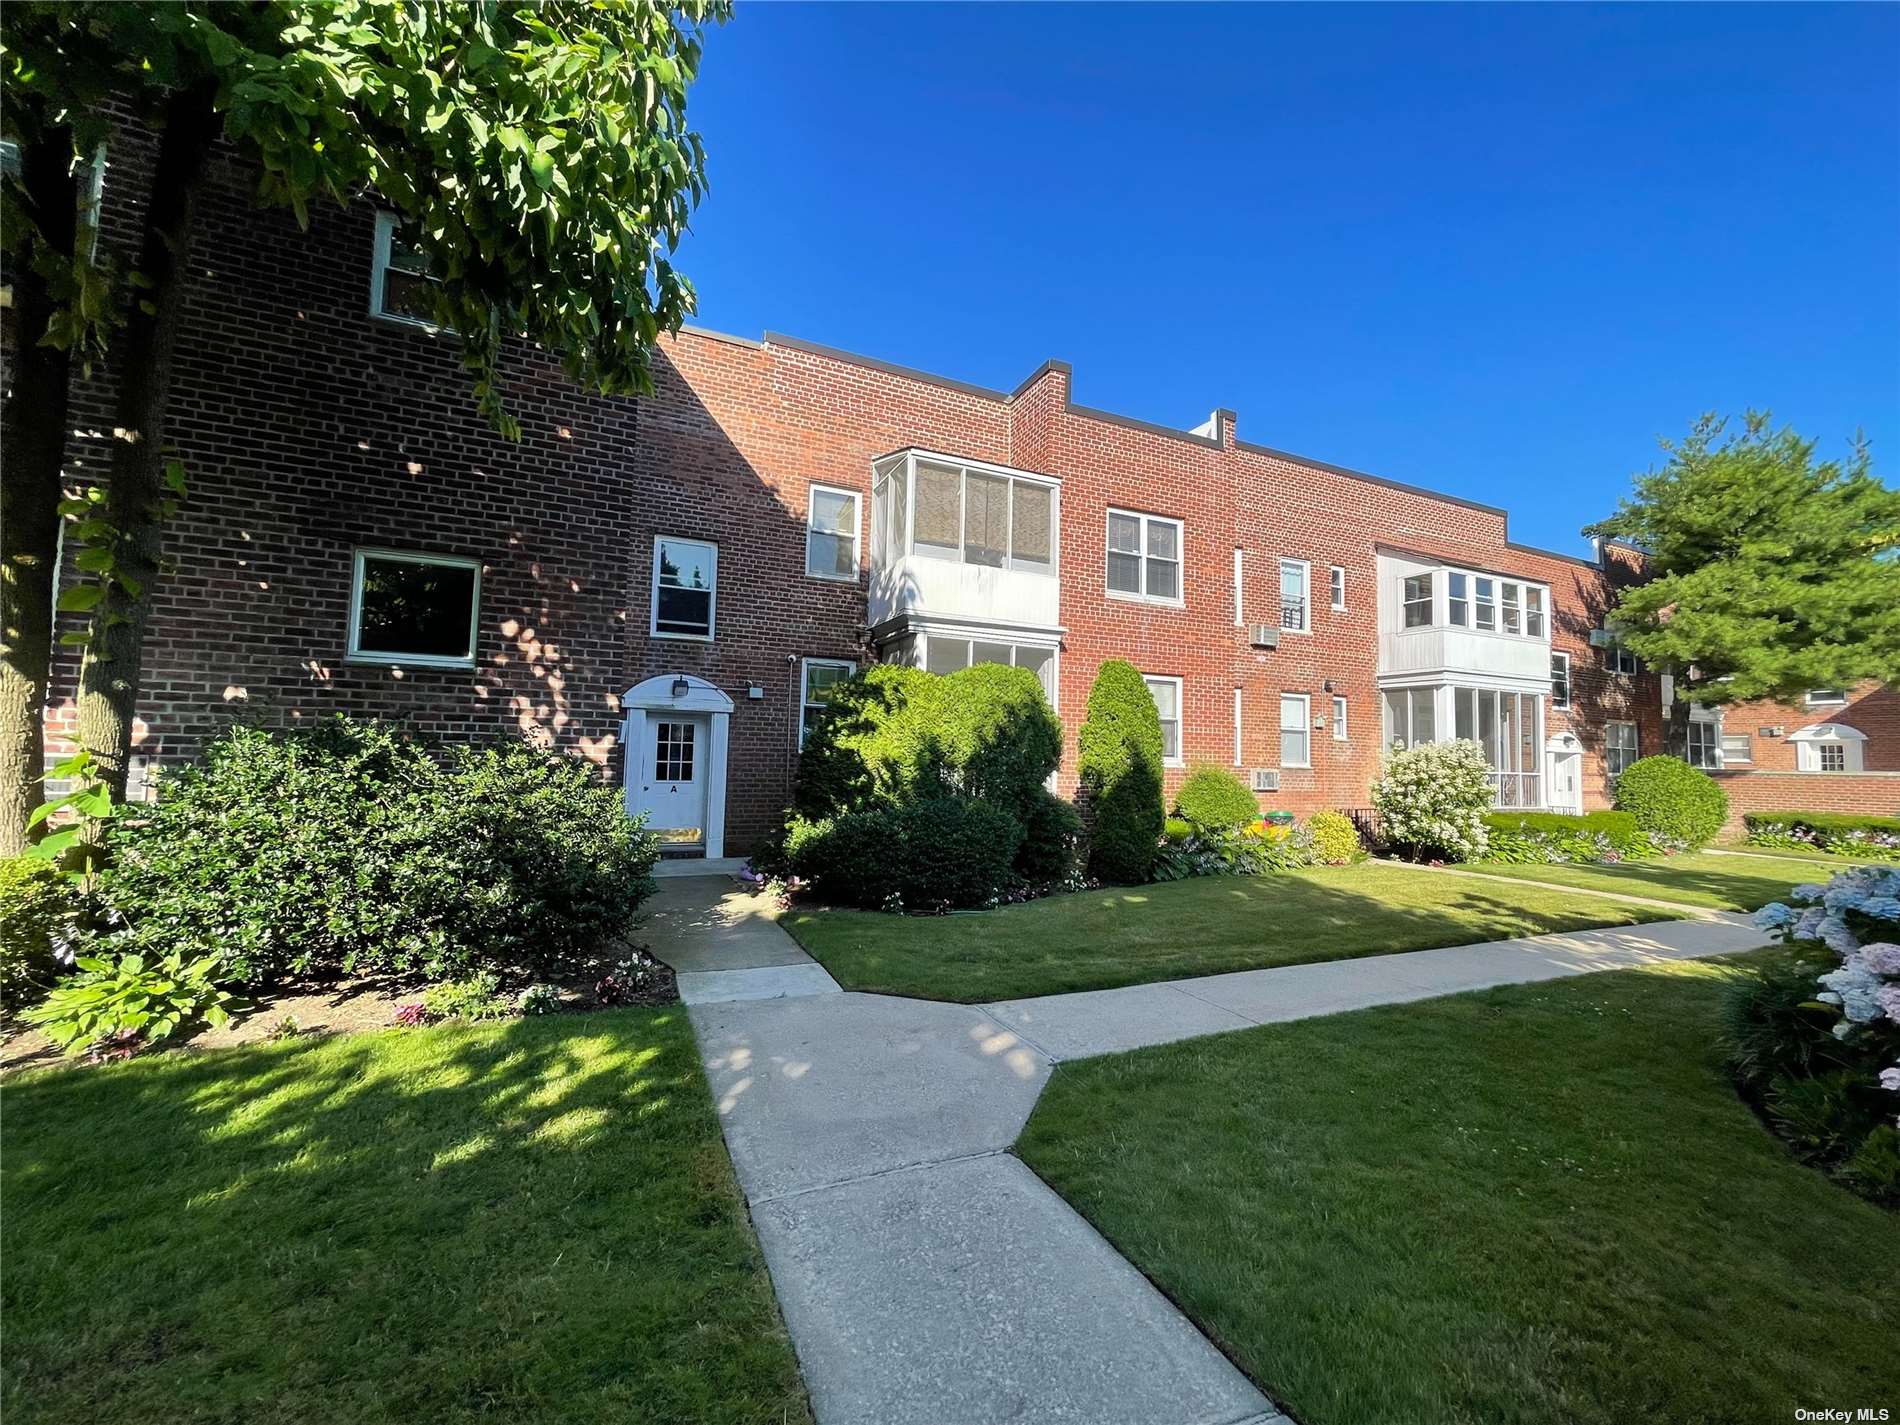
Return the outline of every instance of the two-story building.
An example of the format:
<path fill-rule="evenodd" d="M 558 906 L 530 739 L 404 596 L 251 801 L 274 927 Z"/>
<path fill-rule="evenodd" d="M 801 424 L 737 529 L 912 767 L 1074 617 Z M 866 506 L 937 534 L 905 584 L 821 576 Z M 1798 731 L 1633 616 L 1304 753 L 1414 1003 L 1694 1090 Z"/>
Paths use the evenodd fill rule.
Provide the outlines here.
<path fill-rule="evenodd" d="M 575 390 L 543 353 L 511 351 L 505 381 L 522 439 L 502 440 L 475 413 L 452 339 L 413 318 L 417 271 L 391 218 L 366 205 L 313 211 L 309 228 L 250 204 L 251 176 L 229 163 L 218 169 L 191 254 L 188 312 L 175 373 L 172 430 L 191 490 L 166 539 L 172 567 L 154 594 L 135 751 L 146 762 L 186 758 L 233 718 L 289 727 L 331 710 L 398 718 L 431 736 L 461 738 L 514 729 L 592 759 L 681 848 L 733 853 L 756 841 L 787 801 L 801 737 L 837 680 L 878 659 L 946 671 L 989 660 L 1035 669 L 1067 731 L 1058 788 L 1073 791 L 1076 735 L 1100 663 L 1122 657 L 1143 671 L 1161 717 L 1171 785 L 1192 762 L 1231 766 L 1267 808 L 1362 807 L 1385 747 L 1467 735 L 1488 749 L 1500 805 L 1578 810 L 1605 804 L 1608 776 L 1660 744 L 1659 685 L 1601 633 L 1618 584 L 1641 576 L 1634 553 L 1610 546 L 1588 560 L 1513 543 L 1504 510 L 1241 440 L 1232 410 L 1174 429 L 1077 404 L 1068 365 L 1052 360 L 1003 392 L 768 333 L 757 341 L 692 329 L 660 342 L 651 397 L 602 397 Z M 78 389 L 68 475 L 96 479 L 110 454 L 105 380 Z M 102 241 L 114 245 L 139 172 L 135 137 L 108 170 Z M 70 708 L 71 665 L 55 680 L 54 723 Z"/>

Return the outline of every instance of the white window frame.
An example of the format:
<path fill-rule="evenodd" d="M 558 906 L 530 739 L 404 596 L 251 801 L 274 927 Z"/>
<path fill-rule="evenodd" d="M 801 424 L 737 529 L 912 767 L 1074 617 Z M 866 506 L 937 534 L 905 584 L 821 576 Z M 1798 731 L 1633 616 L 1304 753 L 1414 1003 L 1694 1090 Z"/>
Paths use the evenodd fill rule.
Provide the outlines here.
<path fill-rule="evenodd" d="M 1524 605 L 1524 636 L 1542 641 L 1547 638 L 1547 615 L 1548 593 L 1544 586 L 1526 583 L 1523 587 Z"/>
<path fill-rule="evenodd" d="M 1498 584 L 1499 602 L 1499 631 L 1512 636 L 1524 636 L 1524 613 L 1523 584 L 1514 580 L 1500 580 Z"/>
<path fill-rule="evenodd" d="M 1436 605 L 1438 581 L 1436 570 L 1426 570 L 1401 576 L 1399 586 L 1400 630 L 1423 629 L 1435 626 L 1437 615 Z M 1407 586 L 1415 580 L 1424 580 L 1426 588 L 1426 598 L 1422 601 L 1409 597 Z M 1425 606 L 1427 617 L 1423 623 L 1414 624 L 1409 621 L 1409 610 L 1422 602 Z"/>
<path fill-rule="evenodd" d="M 1172 684 L 1175 692 L 1175 702 L 1176 752 L 1171 758 L 1165 754 L 1165 737 L 1164 742 L 1164 766 L 1179 767 L 1185 765 L 1185 712 L 1183 680 L 1180 676 L 1168 675 L 1157 675 L 1142 673 L 1145 686 L 1160 683 Z"/>
<path fill-rule="evenodd" d="M 1464 570 L 1446 570 L 1446 626 L 1466 628 L 1471 626 L 1471 575 Z"/>
<path fill-rule="evenodd" d="M 798 727 L 798 746 L 802 751 L 807 735 L 806 713 L 815 708 L 822 708 L 825 704 L 811 702 L 810 697 L 809 673 L 814 667 L 828 667 L 844 669 L 847 677 L 855 676 L 859 670 L 857 664 L 848 659 L 822 658 L 801 658 L 800 677 L 800 713 Z"/>
<path fill-rule="evenodd" d="M 1243 706 L 1244 696 L 1242 688 L 1236 687 L 1233 691 L 1233 760 L 1236 767 L 1243 765 Z"/>
<path fill-rule="evenodd" d="M 1735 764 L 1752 765 L 1752 737 L 1746 733 L 1731 733 L 1723 732 L 1720 736 L 1721 757 L 1723 765 Z M 1734 755 L 1730 750 L 1730 743 L 1741 743 L 1741 755 Z"/>
<path fill-rule="evenodd" d="M 1277 601 L 1279 608 L 1279 626 L 1283 633 L 1311 634 L 1312 630 L 1312 613 L 1311 562 L 1283 557 L 1277 561 Z M 1296 625 L 1287 623 L 1287 608 L 1285 592 L 1285 575 L 1288 570 L 1299 570 L 1301 585 L 1301 622 Z"/>
<path fill-rule="evenodd" d="M 1685 750 L 1689 764 L 1703 770 L 1719 770 L 1722 765 L 1722 734 L 1719 720 L 1711 718 L 1705 719 L 1691 717 L 1687 725 Z M 1698 757 L 1698 740 L 1702 743 L 1701 756 Z"/>
<path fill-rule="evenodd" d="M 1846 689 L 1810 689 L 1804 695 L 1804 705 L 1808 707 L 1844 707 L 1850 700 Z"/>
<path fill-rule="evenodd" d="M 862 560 L 862 523 L 863 501 L 861 492 L 850 488 L 814 482 L 808 489 L 804 576 L 822 581 L 855 584 L 859 581 L 859 572 Z M 851 534 L 852 572 L 849 576 L 814 572 L 812 565 L 812 537 L 816 531 L 813 524 L 816 496 L 822 493 L 848 497 L 852 502 Z M 830 534 L 835 532 L 827 530 L 821 533 Z"/>
<path fill-rule="evenodd" d="M 1346 597 L 1346 572 L 1343 566 L 1329 565 L 1329 584 L 1330 606 L 1333 611 L 1343 611 L 1347 608 Z"/>
<path fill-rule="evenodd" d="M 1624 769 L 1613 769 L 1611 765 L 1611 729 L 1630 728 L 1630 764 L 1641 759 L 1640 729 L 1636 722 L 1624 720 L 1609 720 L 1605 724 L 1603 761 L 1606 778 L 1613 780 Z"/>
<path fill-rule="evenodd" d="M 1149 514 L 1112 505 L 1105 510 L 1103 529 L 1104 543 L 1104 594 L 1110 598 L 1180 608 L 1185 607 L 1185 588 L 1186 556 L 1184 521 L 1179 518 Z M 1109 521 L 1117 516 L 1139 521 L 1140 535 L 1139 565 L 1141 576 L 1141 593 L 1108 588 L 1107 567 Z M 1148 552 L 1148 529 L 1151 524 L 1173 525 L 1176 533 L 1178 595 L 1173 597 L 1153 595 L 1147 592 L 1150 556 Z"/>
<path fill-rule="evenodd" d="M 384 310 L 385 280 L 389 267 L 393 235 L 402 220 L 398 214 L 389 210 L 378 210 L 376 215 L 369 303 L 369 314 L 377 320 L 395 323 L 431 332 L 441 331 L 436 323 Z M 426 281 L 434 279 L 425 275 Z"/>
<path fill-rule="evenodd" d="M 711 643 L 715 640 L 717 603 L 719 548 L 716 542 L 698 537 L 659 534 L 654 536 L 649 581 L 650 637 L 662 639 Z M 666 541 L 701 546 L 711 551 L 712 582 L 709 594 L 707 631 L 703 634 L 658 630 L 658 615 L 660 563 L 659 552 L 661 545 Z"/>
<path fill-rule="evenodd" d="M 1334 695 L 1332 699 L 1333 713 L 1332 739 L 1337 742 L 1348 742 L 1348 698 L 1341 695 Z"/>
<path fill-rule="evenodd" d="M 1573 688 L 1571 655 L 1567 652 L 1552 650 L 1550 657 L 1553 666 L 1552 683 L 1549 705 L 1552 709 L 1566 711 L 1570 710 Z M 1556 688 L 1555 665 L 1561 661 L 1563 668 L 1563 695 L 1559 697 Z"/>
<path fill-rule="evenodd" d="M 1494 576 L 1474 574 L 1472 583 L 1473 629 L 1478 632 L 1499 633 L 1501 628 L 1498 618 L 1498 585 L 1500 581 Z M 1484 622 L 1488 615 L 1489 623 Z"/>
<path fill-rule="evenodd" d="M 1279 696 L 1280 725 L 1279 729 L 1281 737 L 1279 766 L 1283 769 L 1309 769 L 1312 765 L 1311 695 L 1307 694 L 1282 692 Z M 1299 726 L 1305 741 L 1306 756 L 1303 761 L 1287 761 L 1285 746 L 1285 734 L 1291 730 L 1286 720 L 1288 704 L 1296 701 L 1300 706 Z"/>
<path fill-rule="evenodd" d="M 445 555 L 387 547 L 367 546 L 353 549 L 345 661 L 447 668 L 469 668 L 475 665 L 481 598 L 482 566 L 480 559 L 465 556 Z M 469 617 L 468 654 L 455 656 L 389 652 L 365 649 L 361 645 L 361 617 L 365 562 L 370 559 L 463 568 L 473 571 Z"/>
<path fill-rule="evenodd" d="M 1234 622 L 1236 627 L 1244 627 L 1243 589 L 1244 585 L 1244 550 L 1237 547 L 1234 551 L 1233 576 Z"/>
<path fill-rule="evenodd" d="M 1640 661 L 1635 654 L 1620 642 L 1613 641 L 1604 648 L 1604 663 L 1606 671 L 1615 675 L 1629 677 L 1636 677 L 1640 670 Z"/>

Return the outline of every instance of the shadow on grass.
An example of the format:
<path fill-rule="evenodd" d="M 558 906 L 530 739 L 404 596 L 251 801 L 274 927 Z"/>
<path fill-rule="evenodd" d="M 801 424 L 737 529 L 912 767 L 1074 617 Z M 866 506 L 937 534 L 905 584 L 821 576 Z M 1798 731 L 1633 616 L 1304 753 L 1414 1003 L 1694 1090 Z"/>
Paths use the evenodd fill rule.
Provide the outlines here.
<path fill-rule="evenodd" d="M 6 1414 L 8 1421 L 523 1420 L 751 1421 L 805 1418 L 802 1392 L 730 1174 L 683 1010 L 671 1008 L 293 1042 L 22 1076 L 4 1087 Z"/>
<path fill-rule="evenodd" d="M 1077 893 L 984 912 L 928 918 L 833 910 L 793 910 L 780 922 L 848 989 L 974 1002 L 1103 988 L 1273 966 L 1334 960 L 1672 918 L 1669 911 L 1568 894 L 1564 888 L 1501 880 L 1495 889 L 1473 879 L 1368 864 L 1245 878 L 1219 877 Z"/>
<path fill-rule="evenodd" d="M 1748 862 L 1736 857 L 1713 858 L 1690 852 L 1685 856 L 1650 862 L 1623 862 L 1612 865 L 1516 866 L 1477 864 L 1461 868 L 1523 882 L 1553 885 L 1566 884 L 1646 896 L 1709 908 L 1750 912 L 1769 902 L 1786 898 L 1794 885 L 1809 881 L 1825 882 L 1836 868 L 1789 865 L 1784 870 L 1768 862 Z"/>

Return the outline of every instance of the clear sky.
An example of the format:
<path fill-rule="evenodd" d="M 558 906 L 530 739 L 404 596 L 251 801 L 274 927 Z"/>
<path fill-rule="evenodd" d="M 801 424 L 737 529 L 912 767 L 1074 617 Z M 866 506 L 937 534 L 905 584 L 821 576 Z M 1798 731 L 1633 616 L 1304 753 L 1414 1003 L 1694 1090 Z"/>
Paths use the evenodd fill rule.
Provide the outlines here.
<path fill-rule="evenodd" d="M 1077 402 L 1185 429 L 1219 405 L 1237 410 L 1241 438 L 1510 508 L 1513 538 L 1573 553 L 1587 548 L 1578 535 L 1699 411 L 1766 407 L 1838 456 L 1862 427 L 1889 482 L 1900 468 L 1900 5 L 1382 6 L 801 5 L 741 2 L 733 22 L 713 33 L 688 113 L 708 145 L 712 185 L 681 258 L 701 292 L 700 324 L 756 338 L 765 328 L 1005 390 L 1050 356 L 1072 361 Z"/>

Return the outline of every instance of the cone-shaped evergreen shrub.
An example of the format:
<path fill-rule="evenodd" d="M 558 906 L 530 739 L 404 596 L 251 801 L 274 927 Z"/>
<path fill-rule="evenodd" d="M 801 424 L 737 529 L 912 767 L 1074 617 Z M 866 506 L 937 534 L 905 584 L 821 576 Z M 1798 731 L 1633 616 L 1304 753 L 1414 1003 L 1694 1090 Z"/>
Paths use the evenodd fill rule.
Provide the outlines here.
<path fill-rule="evenodd" d="M 1137 668 L 1123 660 L 1110 660 L 1102 665 L 1088 699 L 1086 718 L 1080 733 L 1079 773 L 1086 814 L 1091 824 L 1090 870 L 1102 879 L 1122 883 L 1143 883 L 1149 879 L 1163 827 L 1162 738 L 1157 707 Z"/>

